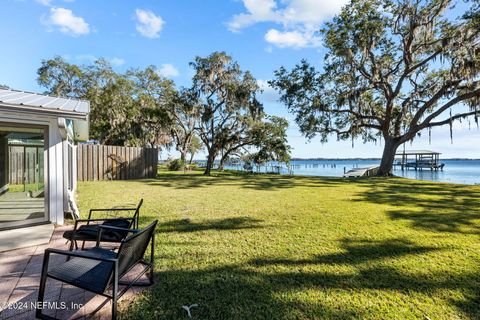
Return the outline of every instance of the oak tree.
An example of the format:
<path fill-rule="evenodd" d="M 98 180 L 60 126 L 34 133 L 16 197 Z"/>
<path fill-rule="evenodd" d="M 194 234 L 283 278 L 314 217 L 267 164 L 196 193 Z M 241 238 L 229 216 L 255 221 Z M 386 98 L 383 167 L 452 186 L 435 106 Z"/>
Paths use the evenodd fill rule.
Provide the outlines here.
<path fill-rule="evenodd" d="M 366 142 L 384 139 L 384 148 L 379 171 L 379 175 L 390 175 L 396 151 L 400 145 L 415 138 L 421 131 L 444 125 L 451 125 L 454 121 L 469 117 L 478 122 L 480 98 L 480 49 L 478 3 L 457 17 L 459 9 L 466 6 L 463 2 L 457 4 L 457 11 L 452 10 L 455 2 L 448 0 L 353 0 L 320 31 L 324 38 L 325 53 L 323 70 L 318 70 L 304 60 L 290 71 L 283 67 L 276 71 L 276 77 L 270 84 L 281 93 L 281 99 L 295 115 L 301 131 L 309 138 L 319 135 L 324 143 L 332 134 L 341 140 L 361 138 Z"/>
<path fill-rule="evenodd" d="M 196 129 L 198 135 L 204 144 L 207 152 L 207 162 L 204 174 L 209 175 L 217 157 L 221 154 L 221 162 L 225 161 L 230 154 L 243 147 L 251 144 L 250 131 L 260 118 L 263 112 L 263 105 L 255 98 L 260 89 L 254 77 L 248 72 L 242 71 L 237 63 L 224 52 L 215 52 L 207 57 L 198 57 L 191 64 L 195 72 L 190 90 L 192 96 L 196 97 L 194 104 L 199 120 Z"/>

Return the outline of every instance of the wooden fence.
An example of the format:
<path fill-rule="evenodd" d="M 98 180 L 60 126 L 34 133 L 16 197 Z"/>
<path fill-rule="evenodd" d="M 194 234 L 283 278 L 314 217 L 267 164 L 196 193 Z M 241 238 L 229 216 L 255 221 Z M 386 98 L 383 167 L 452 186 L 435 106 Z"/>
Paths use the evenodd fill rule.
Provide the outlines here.
<path fill-rule="evenodd" d="M 20 184 L 43 183 L 43 168 L 39 168 L 43 165 L 43 146 L 34 146 L 12 145 L 8 145 L 8 160 L 9 166 L 8 179 L 10 184 Z"/>
<path fill-rule="evenodd" d="M 100 145 L 77 145 L 77 177 L 78 181 L 91 181 L 115 179 L 116 180 L 122 180 L 148 178 L 155 178 L 157 174 L 158 156 L 158 149 L 154 148 L 128 147 Z"/>

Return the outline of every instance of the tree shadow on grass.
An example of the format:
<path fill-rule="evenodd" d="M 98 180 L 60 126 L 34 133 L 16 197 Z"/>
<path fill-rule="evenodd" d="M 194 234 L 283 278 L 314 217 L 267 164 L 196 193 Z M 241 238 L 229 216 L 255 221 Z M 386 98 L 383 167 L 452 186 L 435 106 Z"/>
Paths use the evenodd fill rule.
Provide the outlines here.
<path fill-rule="evenodd" d="M 410 221 L 413 227 L 436 232 L 446 232 L 466 234 L 480 234 L 480 187 L 462 185 L 420 182 L 404 179 L 370 179 L 358 183 L 368 183 L 368 189 L 358 195 L 357 201 L 366 201 L 377 204 L 394 206 L 394 209 L 387 209 L 388 216 L 394 220 Z"/>
<path fill-rule="evenodd" d="M 194 222 L 189 219 L 179 219 L 157 224 L 157 231 L 162 233 L 163 232 L 192 232 L 214 230 L 233 230 L 250 229 L 263 228 L 261 224 L 264 220 L 249 218 L 251 217 L 233 217 L 235 218 L 216 219 L 199 222 Z"/>
<path fill-rule="evenodd" d="M 250 262 L 256 266 L 275 265 L 283 265 L 298 266 L 312 264 L 341 265 L 357 265 L 362 263 L 399 257 L 407 255 L 420 254 L 427 253 L 435 250 L 439 250 L 438 248 L 423 246 L 419 246 L 408 240 L 404 239 L 391 239 L 387 241 L 359 240 L 345 238 L 340 241 L 344 252 L 324 255 L 317 255 L 312 258 L 295 260 L 291 259 L 257 259 Z"/>
<path fill-rule="evenodd" d="M 480 277 L 477 273 L 451 274 L 434 271 L 426 274 L 415 274 L 404 269 L 398 269 L 388 264 L 378 264 L 379 261 L 411 255 L 420 255 L 432 252 L 437 249 L 416 245 L 408 240 L 394 239 L 383 241 L 361 241 L 352 243 L 347 239 L 343 241 L 346 253 L 316 256 L 310 259 L 300 260 L 292 259 L 252 260 L 245 263 L 212 267 L 204 269 L 186 268 L 160 271 L 156 275 L 157 285 L 124 314 L 126 318 L 186 319 L 186 312 L 180 307 L 184 305 L 199 304 L 198 308 L 192 308 L 193 319 L 335 319 L 382 318 L 382 311 L 391 314 L 405 312 L 405 303 L 415 304 L 411 297 L 412 293 L 420 293 L 430 296 L 438 291 L 453 290 L 460 290 L 466 299 L 457 300 L 443 297 L 449 292 L 441 292 L 437 296 L 466 317 L 476 317 L 479 306 L 477 287 L 480 283 Z M 376 296 L 381 298 L 382 292 L 389 293 L 393 291 L 400 294 L 397 306 L 395 300 L 390 302 L 388 309 L 381 309 L 382 299 L 376 300 Z M 365 300 L 372 298 L 372 304 L 378 303 L 379 309 L 370 310 L 360 303 L 351 303 L 362 295 Z M 337 264 L 350 265 L 355 268 L 354 272 L 333 268 Z M 410 310 L 408 315 L 420 318 L 427 316 L 420 310 Z M 304 299 L 316 291 L 318 296 L 312 300 Z M 304 268 L 305 264 L 318 264 L 318 269 L 311 266 Z M 436 310 L 437 314 L 444 311 L 441 306 Z M 275 271 L 280 264 L 283 271 Z M 344 300 L 346 295 L 352 298 Z M 330 268 L 322 268 L 323 264 Z M 321 295 L 324 299 L 318 299 Z"/>
<path fill-rule="evenodd" d="M 199 306 L 191 309 L 192 319 L 291 319 L 295 318 L 326 319 L 350 319 L 361 316 L 361 312 L 345 308 L 341 310 L 327 306 L 321 301 L 287 301 L 279 299 L 273 296 L 285 288 L 276 287 L 280 282 L 286 285 L 285 280 L 249 270 L 237 265 L 229 265 L 200 270 L 170 270 L 157 273 L 156 287 L 148 292 L 126 312 L 122 314 L 122 318 L 129 319 L 188 319 L 186 311 L 182 309 L 183 305 L 189 306 L 195 303 Z"/>
<path fill-rule="evenodd" d="M 231 172 L 222 174 L 215 174 L 211 176 L 205 176 L 194 173 L 179 174 L 167 173 L 162 173 L 155 179 L 141 180 L 146 184 L 154 186 L 159 186 L 178 189 L 191 189 L 212 186 L 222 186 L 226 187 L 231 186 L 257 190 L 275 190 L 288 189 L 301 186 L 306 187 L 324 187 L 335 186 L 349 181 L 338 178 L 315 177 L 299 176 L 255 174 L 236 174 Z"/>

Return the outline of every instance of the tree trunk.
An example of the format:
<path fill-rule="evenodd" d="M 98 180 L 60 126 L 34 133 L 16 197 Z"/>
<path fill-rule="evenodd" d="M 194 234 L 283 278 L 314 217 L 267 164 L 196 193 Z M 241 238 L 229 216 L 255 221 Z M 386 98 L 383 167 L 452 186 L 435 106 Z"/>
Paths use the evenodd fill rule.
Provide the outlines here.
<path fill-rule="evenodd" d="M 219 164 L 219 171 L 223 171 L 224 169 L 224 164 L 226 160 L 227 157 L 223 156 L 222 157 Z"/>
<path fill-rule="evenodd" d="M 219 170 L 222 171 L 224 170 L 224 165 L 226 161 L 227 161 L 229 156 L 234 149 L 229 149 L 231 150 L 227 150 L 224 154 L 223 152 L 219 165 Z"/>
<path fill-rule="evenodd" d="M 378 173 L 379 176 L 391 176 L 392 174 L 393 165 L 395 157 L 396 151 L 400 144 L 395 139 L 391 138 L 385 138 L 385 143 L 382 157 L 379 170 Z"/>
<path fill-rule="evenodd" d="M 182 163 L 185 163 L 186 157 L 186 153 L 188 153 L 184 150 L 180 150 L 180 161 L 181 159 Z"/>
<path fill-rule="evenodd" d="M 211 170 L 213 167 L 215 159 L 215 152 L 212 150 L 210 150 L 207 159 L 206 169 L 205 167 L 204 175 L 210 175 L 211 171 Z"/>
<path fill-rule="evenodd" d="M 194 157 L 195 153 L 193 152 L 192 152 L 189 160 L 189 164 L 192 164 Z"/>

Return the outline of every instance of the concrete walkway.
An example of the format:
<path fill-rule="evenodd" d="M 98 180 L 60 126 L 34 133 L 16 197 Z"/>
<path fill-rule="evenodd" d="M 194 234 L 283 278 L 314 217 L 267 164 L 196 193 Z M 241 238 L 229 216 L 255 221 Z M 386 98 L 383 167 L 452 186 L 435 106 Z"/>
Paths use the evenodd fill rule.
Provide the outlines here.
<path fill-rule="evenodd" d="M 43 224 L 35 226 L 20 228 L 9 230 L 0 231 L 0 253 L 6 251 L 36 246 L 46 244 L 48 244 L 52 236 L 54 229 L 54 224 Z"/>
<path fill-rule="evenodd" d="M 43 197 L 37 198 L 32 198 L 27 196 L 27 193 L 23 192 L 9 192 L 0 196 L 0 222 L 7 222 L 20 221 L 37 218 L 42 218 L 45 214 L 45 203 Z"/>
<path fill-rule="evenodd" d="M 32 304 L 36 302 L 43 258 L 44 250 L 49 247 L 61 249 L 67 249 L 68 245 L 62 235 L 65 230 L 69 230 L 71 226 L 56 227 L 49 244 L 41 245 L 0 253 L 0 319 L 35 319 L 35 308 Z M 111 306 L 110 302 L 105 303 L 106 298 L 54 280 L 47 279 L 45 301 L 56 301 L 58 307 L 43 310 L 45 314 L 61 319 L 81 319 L 90 318 L 111 319 Z M 120 301 L 119 306 L 123 306 L 131 300 L 140 291 L 142 287 L 134 287 L 125 294 Z M 64 261 L 65 257 L 53 254 L 50 259 L 50 265 Z M 139 271 L 134 269 L 124 277 L 125 280 L 129 279 Z M 143 276 L 139 281 L 148 281 Z M 60 303 L 64 303 L 65 309 Z"/>

